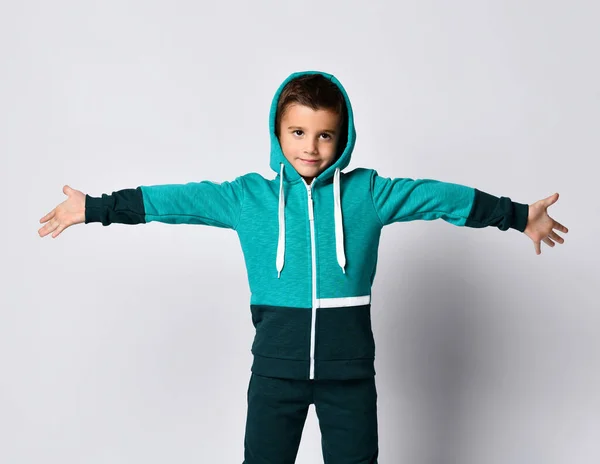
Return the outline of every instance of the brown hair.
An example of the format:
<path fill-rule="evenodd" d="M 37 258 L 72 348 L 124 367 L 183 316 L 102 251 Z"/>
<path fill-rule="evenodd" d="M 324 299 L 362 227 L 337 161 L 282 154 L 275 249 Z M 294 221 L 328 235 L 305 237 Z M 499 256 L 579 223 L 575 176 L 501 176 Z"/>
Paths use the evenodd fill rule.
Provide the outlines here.
<path fill-rule="evenodd" d="M 348 121 L 347 110 L 344 97 L 337 85 L 321 74 L 311 74 L 299 76 L 293 79 L 284 86 L 278 100 L 275 122 L 275 133 L 279 138 L 279 127 L 283 116 L 288 107 L 293 104 L 298 104 L 310 107 L 314 110 L 322 109 L 326 109 L 334 111 L 342 117 L 341 131 L 338 143 L 338 157 L 343 151 L 347 143 Z"/>

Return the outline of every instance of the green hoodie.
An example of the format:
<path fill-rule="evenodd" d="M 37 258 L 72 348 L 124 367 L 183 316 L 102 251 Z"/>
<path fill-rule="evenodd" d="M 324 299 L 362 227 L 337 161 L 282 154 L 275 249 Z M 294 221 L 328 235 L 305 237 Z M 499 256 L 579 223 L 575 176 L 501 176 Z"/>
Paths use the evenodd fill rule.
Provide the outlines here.
<path fill-rule="evenodd" d="M 371 289 L 375 277 L 380 234 L 383 226 L 397 222 L 442 219 L 454 225 L 479 228 L 488 226 L 525 231 L 529 205 L 513 202 L 507 197 L 499 198 L 470 187 L 428 179 L 392 178 L 381 177 L 375 170 L 362 168 L 341 172 L 350 162 L 356 138 L 351 102 L 341 83 L 332 75 L 316 71 L 292 73 L 280 86 L 272 99 L 269 122 L 271 143 L 270 166 L 276 174 L 275 179 L 267 179 L 254 172 L 220 183 L 207 181 L 137 187 L 118 191 L 97 198 L 86 196 L 86 222 L 137 224 L 155 221 L 172 224 L 198 224 L 234 229 L 240 239 L 248 274 L 252 320 L 256 330 L 252 351 L 254 358 L 251 371 L 264 376 L 300 379 L 345 379 L 375 376 L 374 364 L 375 348 L 370 319 Z M 320 73 L 336 84 L 344 95 L 349 121 L 345 149 L 336 161 L 308 185 L 284 156 L 275 133 L 275 119 L 278 99 L 284 86 L 296 76 Z"/>

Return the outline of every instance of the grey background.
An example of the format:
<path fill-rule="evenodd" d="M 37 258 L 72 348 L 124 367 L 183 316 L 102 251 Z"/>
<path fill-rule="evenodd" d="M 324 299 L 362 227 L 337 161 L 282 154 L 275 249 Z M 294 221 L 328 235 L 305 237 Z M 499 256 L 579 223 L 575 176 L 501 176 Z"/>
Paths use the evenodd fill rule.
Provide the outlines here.
<path fill-rule="evenodd" d="M 600 112 L 598 2 L 519 1 L 300 2 L 2 1 L 0 16 L 0 189 L 2 201 L 0 306 L 0 463 L 241 463 L 253 331 L 243 258 L 235 232 L 210 227 L 157 224 L 71 227 L 56 239 L 38 237 L 39 219 L 66 198 L 61 189 L 66 184 L 95 196 L 141 185 L 229 179 L 252 170 L 271 178 L 269 166 L 268 109 L 277 86 L 291 72 L 314 68 L 335 74 L 347 88 L 355 109 L 358 138 L 351 167 L 369 166 L 390 177 L 431 178 L 468 185 L 527 204 L 559 192 L 561 197 L 548 213 L 571 229 L 564 244 L 536 255 L 531 240 L 513 230 L 458 228 L 442 221 L 395 224 L 384 230 L 372 309 L 376 340 L 381 462 L 421 464 L 600 463 L 600 271 L 597 232 L 600 225 L 597 195 Z M 297 463 L 322 463 L 316 414 L 311 406 Z"/>

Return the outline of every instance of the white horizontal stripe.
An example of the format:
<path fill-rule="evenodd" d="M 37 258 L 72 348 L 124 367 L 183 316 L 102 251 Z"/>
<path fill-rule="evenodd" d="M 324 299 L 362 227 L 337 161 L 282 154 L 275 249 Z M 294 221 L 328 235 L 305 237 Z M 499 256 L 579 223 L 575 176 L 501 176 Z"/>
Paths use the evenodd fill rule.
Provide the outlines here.
<path fill-rule="evenodd" d="M 365 296 L 353 297 L 331 298 L 325 298 L 317 299 L 317 307 L 321 308 L 344 307 L 366 305 L 370 303 L 370 294 Z"/>

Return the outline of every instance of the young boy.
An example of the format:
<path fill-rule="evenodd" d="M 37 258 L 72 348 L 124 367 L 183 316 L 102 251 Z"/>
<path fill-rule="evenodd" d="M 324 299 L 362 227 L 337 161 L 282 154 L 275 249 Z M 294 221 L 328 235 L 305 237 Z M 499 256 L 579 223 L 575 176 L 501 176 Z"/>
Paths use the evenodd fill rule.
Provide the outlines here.
<path fill-rule="evenodd" d="M 46 224 L 39 230 L 40 237 L 52 233 L 53 239 L 70 225 L 86 222 L 137 224 L 151 222 L 200 224 L 235 229 L 240 239 L 248 272 L 252 320 L 256 330 L 252 347 L 253 361 L 249 386 L 245 444 L 245 464 L 287 464 L 295 461 L 309 405 L 314 403 L 322 436 L 322 450 L 325 464 L 377 463 L 378 445 L 374 359 L 375 348 L 370 319 L 371 289 L 375 275 L 381 227 L 400 221 L 443 219 L 456 226 L 513 228 L 531 237 L 538 255 L 542 241 L 550 246 L 565 242 L 553 229 L 567 233 L 567 228 L 550 218 L 545 210 L 558 200 L 558 193 L 528 206 L 503 197 L 499 198 L 470 187 L 427 179 L 385 178 L 372 169 L 358 168 L 346 173 L 340 172 L 349 165 L 356 137 L 352 108 L 346 91 L 334 76 L 316 71 L 293 73 L 281 84 L 272 101 L 269 124 L 271 141 L 270 166 L 278 174 L 272 181 L 252 172 L 222 184 L 206 181 L 176 185 L 140 186 L 95 198 L 66 186 L 62 190 L 69 197 L 39 221 Z"/>

